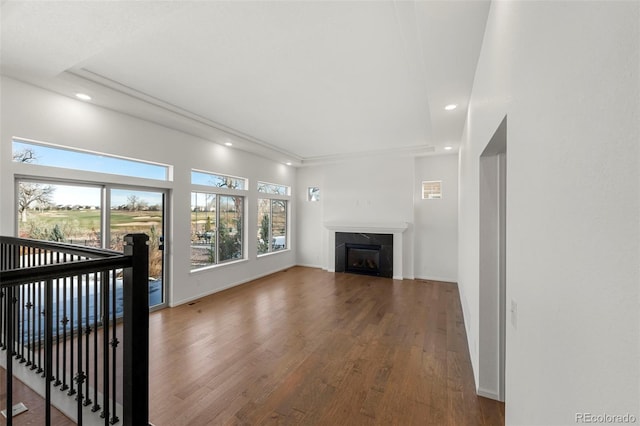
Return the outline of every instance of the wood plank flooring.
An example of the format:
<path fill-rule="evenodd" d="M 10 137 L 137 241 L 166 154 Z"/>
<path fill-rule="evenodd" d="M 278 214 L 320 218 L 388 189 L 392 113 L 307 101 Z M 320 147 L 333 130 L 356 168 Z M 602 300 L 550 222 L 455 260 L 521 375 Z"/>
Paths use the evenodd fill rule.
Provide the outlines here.
<path fill-rule="evenodd" d="M 215 425 L 500 425 L 504 425 L 504 404 L 476 396 L 457 287 L 453 284 L 415 280 L 396 280 L 347 274 L 336 274 L 310 268 L 296 267 L 176 308 L 161 310 L 150 315 L 150 419 L 156 426 Z"/>
<path fill-rule="evenodd" d="M 14 377 L 13 382 L 13 398 L 14 404 L 21 402 L 25 404 L 29 410 L 18 415 L 13 418 L 13 424 L 16 426 L 31 425 L 45 425 L 44 399 L 39 395 Z M 76 424 L 54 408 L 52 411 L 52 426 L 70 426 Z M 0 368 L 0 401 L 2 401 L 2 409 L 7 408 L 4 406 L 6 395 L 6 373 L 4 368 Z M 5 417 L 0 414 L 0 425 L 6 425 L 7 421 Z"/>

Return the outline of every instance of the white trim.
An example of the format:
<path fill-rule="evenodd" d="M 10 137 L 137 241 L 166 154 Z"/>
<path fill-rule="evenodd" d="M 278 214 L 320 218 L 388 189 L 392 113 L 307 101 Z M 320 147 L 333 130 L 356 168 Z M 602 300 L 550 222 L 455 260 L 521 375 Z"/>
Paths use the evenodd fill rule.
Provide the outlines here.
<path fill-rule="evenodd" d="M 234 189 L 222 187 L 218 187 L 198 184 L 191 184 L 191 193 L 195 192 L 199 193 L 203 193 L 217 195 L 227 195 L 245 197 L 248 195 L 248 190 Z"/>
<path fill-rule="evenodd" d="M 195 168 L 191 168 L 191 186 L 201 186 L 211 188 L 222 189 L 226 189 L 240 191 L 249 192 L 249 179 L 244 177 L 236 176 L 228 174 L 218 173 Z M 214 185 L 200 184 L 193 183 L 193 172 L 204 174 L 214 177 L 219 178 L 229 178 L 238 180 L 244 182 L 245 188 L 241 189 L 236 188 L 220 187 Z"/>
<path fill-rule="evenodd" d="M 464 287 L 459 284 L 457 284 L 460 303 L 462 310 L 463 322 L 467 338 L 467 345 L 470 356 L 471 364 L 473 372 L 474 386 L 479 380 L 475 377 L 478 373 L 477 360 L 477 354 L 476 345 L 477 347 L 476 335 L 471 333 L 471 318 Z M 470 338 L 474 338 L 474 343 L 473 346 Z"/>
<path fill-rule="evenodd" d="M 52 148 L 62 150 L 89 154 L 97 156 L 101 156 L 124 160 L 162 167 L 170 168 L 174 165 L 159 162 L 120 155 L 71 146 L 46 141 L 42 141 L 26 138 L 19 136 L 12 136 L 12 142 L 16 142 Z M 49 166 L 52 167 L 60 167 L 58 166 Z M 73 170 L 80 170 L 78 169 L 70 169 Z"/>
<path fill-rule="evenodd" d="M 320 265 L 307 264 L 297 263 L 295 266 L 305 267 L 310 268 L 326 270 Z"/>
<path fill-rule="evenodd" d="M 416 145 L 415 146 L 387 148 L 386 149 L 361 151 L 340 154 L 321 156 L 317 156 L 301 158 L 301 167 L 345 162 L 358 159 L 383 156 L 388 157 L 414 157 L 438 154 L 434 146 Z"/>
<path fill-rule="evenodd" d="M 159 167 L 165 169 L 165 179 L 158 179 L 141 176 L 132 176 L 135 178 L 157 181 L 173 181 L 173 165 L 169 164 L 140 159 L 126 156 L 74 147 L 55 143 L 39 141 L 18 136 L 14 136 L 11 141 L 12 147 L 14 142 L 54 149 L 56 150 L 72 152 L 89 155 L 97 157 L 105 157 L 128 162 L 146 164 L 146 165 Z M 48 164 L 32 163 L 26 163 L 32 165 L 51 167 L 66 170 L 72 170 L 93 173 L 102 173 L 128 177 L 127 175 L 105 171 L 96 172 L 91 170 L 52 165 Z"/>
<path fill-rule="evenodd" d="M 269 256 L 274 255 L 280 253 L 289 252 L 292 250 L 291 249 L 287 247 L 287 248 L 274 251 L 267 252 L 265 253 L 261 253 L 256 255 L 256 259 L 258 259 Z"/>
<path fill-rule="evenodd" d="M 421 280 L 432 281 L 443 282 L 457 285 L 457 280 L 449 278 L 450 277 L 415 277 L 416 280 Z"/>
<path fill-rule="evenodd" d="M 498 401 L 502 401 L 496 391 L 490 391 L 482 388 L 478 388 L 476 393 L 480 396 Z"/>
<path fill-rule="evenodd" d="M 324 225 L 328 230 L 336 232 L 352 232 L 375 233 L 403 233 L 408 227 L 408 223 L 404 222 L 372 223 L 344 222 L 325 222 Z"/>
<path fill-rule="evenodd" d="M 3 163 L 3 168 L 6 164 L 9 168 L 9 172 L 18 177 L 25 177 L 31 179 L 38 179 L 55 180 L 61 182 L 98 182 L 102 184 L 121 185 L 129 187 L 133 186 L 138 187 L 169 189 L 174 188 L 174 181 L 152 179 L 90 171 L 70 169 L 58 167 L 35 164 L 10 162 L 7 164 Z"/>
<path fill-rule="evenodd" d="M 259 194 L 264 194 L 265 196 L 258 198 L 271 198 L 269 196 L 274 196 L 291 197 L 292 190 L 292 186 L 277 183 L 269 182 L 258 180 L 256 184 L 256 189 Z M 276 193 L 260 191 L 260 186 L 261 184 L 266 186 L 269 185 L 271 186 L 285 188 L 286 191 L 285 194 Z"/>

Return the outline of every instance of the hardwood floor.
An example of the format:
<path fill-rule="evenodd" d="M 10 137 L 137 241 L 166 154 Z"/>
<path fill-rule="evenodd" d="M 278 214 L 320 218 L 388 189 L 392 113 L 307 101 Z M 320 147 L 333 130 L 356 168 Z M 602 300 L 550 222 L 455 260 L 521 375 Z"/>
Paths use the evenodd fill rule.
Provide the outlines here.
<path fill-rule="evenodd" d="M 13 382 L 13 397 L 14 405 L 22 401 L 28 409 L 27 411 L 18 415 L 13 418 L 13 424 L 16 426 L 29 425 L 45 425 L 44 405 L 45 406 L 44 400 L 35 392 L 14 377 Z M 54 408 L 52 411 L 52 426 L 70 426 L 76 424 Z M 0 368 L 0 400 L 3 404 L 2 409 L 7 408 L 4 406 L 6 395 L 5 368 Z M 0 414 L 0 425 L 6 425 L 7 421 L 5 417 Z"/>
<path fill-rule="evenodd" d="M 214 425 L 267 425 L 271 424 L 312 425 L 504 425 L 504 404 L 476 396 L 457 287 L 453 284 L 415 280 L 396 281 L 389 279 L 346 274 L 334 274 L 311 268 L 296 267 L 202 299 L 190 304 L 153 313 L 150 317 L 150 420 L 157 426 Z"/>

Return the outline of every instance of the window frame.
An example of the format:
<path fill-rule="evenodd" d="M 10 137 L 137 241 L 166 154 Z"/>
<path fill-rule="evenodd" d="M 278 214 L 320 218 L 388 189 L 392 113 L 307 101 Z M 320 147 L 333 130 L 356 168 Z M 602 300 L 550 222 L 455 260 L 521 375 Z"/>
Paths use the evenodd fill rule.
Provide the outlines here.
<path fill-rule="evenodd" d="M 27 145 L 64 152 L 70 152 L 99 158 L 101 157 L 124 162 L 156 167 L 164 170 L 164 177 L 160 178 L 141 175 L 135 175 L 119 173 L 114 173 L 111 171 L 82 168 L 67 167 L 53 164 L 34 162 L 24 162 L 30 166 L 43 167 L 49 167 L 58 170 L 92 174 L 99 173 L 114 176 L 159 182 L 173 182 L 173 167 L 172 165 L 135 158 L 79 148 L 46 142 L 38 141 L 20 137 L 11 137 L 11 147 L 12 157 L 15 152 L 14 147 L 15 143 Z M 20 162 L 12 159 L 10 163 L 17 164 L 23 164 Z"/>
<path fill-rule="evenodd" d="M 290 237 L 289 239 L 290 231 L 290 198 L 284 196 L 280 197 L 277 196 L 273 197 L 261 197 L 257 198 L 257 208 L 259 210 L 260 200 L 269 200 L 269 222 L 267 251 L 262 253 L 259 252 L 259 244 L 256 251 L 258 257 L 266 256 L 290 250 Z M 274 202 L 285 202 L 284 208 L 285 222 L 284 230 L 285 228 L 285 243 L 283 248 L 275 250 L 273 248 L 273 206 Z M 259 231 L 261 225 L 260 223 L 256 223 L 258 229 Z M 256 219 L 261 220 L 259 213 Z"/>
<path fill-rule="evenodd" d="M 192 188 L 191 197 L 195 193 L 215 196 L 215 223 L 214 242 L 215 246 L 214 257 L 214 262 L 203 266 L 192 267 L 192 255 L 191 252 L 189 258 L 190 264 L 190 272 L 194 272 L 198 271 L 222 266 L 228 264 L 247 260 L 247 234 L 246 230 L 247 218 L 247 198 L 245 193 L 236 194 L 208 191 L 199 190 Z M 237 258 L 228 259 L 220 261 L 219 227 L 220 225 L 220 201 L 221 197 L 237 197 L 241 198 L 242 212 L 240 220 L 242 225 L 241 228 L 241 257 Z M 231 190 L 230 191 L 240 192 L 243 190 Z M 194 243 L 193 242 L 190 235 L 190 244 Z M 191 227 L 191 216 L 190 218 L 190 229 Z M 189 211 L 193 212 L 192 207 Z"/>
<path fill-rule="evenodd" d="M 443 198 L 442 184 L 442 180 L 425 180 L 427 181 L 422 181 L 421 186 L 421 198 L 424 200 L 438 200 Z M 437 184 L 438 188 L 438 192 L 431 192 L 432 190 L 427 191 L 426 185 L 434 185 Z"/>
<path fill-rule="evenodd" d="M 280 196 L 289 197 L 291 194 L 291 186 L 280 184 L 263 181 L 257 181 L 257 190 L 258 194 L 263 194 L 271 196 Z M 265 191 L 261 189 L 272 188 L 274 187 L 284 188 L 284 193 L 269 191 Z M 262 197 L 265 198 L 267 197 Z M 268 197 L 271 198 L 273 197 Z"/>
<path fill-rule="evenodd" d="M 247 232 L 248 216 L 247 211 L 249 190 L 248 192 L 249 180 L 243 177 L 212 172 L 200 169 L 191 168 L 191 173 L 196 172 L 218 177 L 230 178 L 240 180 L 244 182 L 244 188 L 240 189 L 211 185 L 197 183 L 193 183 L 193 175 L 191 175 L 191 183 L 190 200 L 194 193 L 203 194 L 207 194 L 215 196 L 215 224 L 214 243 L 215 245 L 214 262 L 203 266 L 192 267 L 192 254 L 190 249 L 189 261 L 190 265 L 190 272 L 195 272 L 218 267 L 247 260 L 248 256 Z M 225 196 L 240 197 L 242 200 L 242 215 L 240 219 L 241 225 L 241 257 L 220 261 L 219 227 L 220 225 L 220 198 Z M 192 223 L 190 214 L 190 230 Z M 191 234 L 189 242 L 193 242 Z M 189 212 L 193 212 L 192 207 Z"/>
<path fill-rule="evenodd" d="M 249 181 L 248 179 L 243 177 L 232 175 L 214 172 L 198 169 L 191 168 L 191 185 L 195 185 L 210 188 L 221 189 L 233 190 L 238 191 L 248 191 Z M 194 172 L 211 176 L 215 178 L 225 178 L 237 180 L 242 182 L 244 187 L 242 188 L 231 188 L 227 186 L 218 186 L 211 184 L 212 185 L 198 183 L 194 183 L 193 174 Z"/>

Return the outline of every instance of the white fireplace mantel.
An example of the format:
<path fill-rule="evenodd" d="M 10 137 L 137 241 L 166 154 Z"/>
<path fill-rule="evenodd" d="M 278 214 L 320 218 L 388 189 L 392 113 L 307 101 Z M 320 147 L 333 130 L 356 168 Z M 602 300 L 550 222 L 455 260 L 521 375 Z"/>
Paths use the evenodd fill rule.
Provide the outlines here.
<path fill-rule="evenodd" d="M 331 231 L 338 232 L 351 232 L 374 233 L 383 233 L 387 234 L 402 233 L 408 228 L 408 223 L 404 222 L 365 223 L 349 222 L 325 222 L 324 227 Z"/>
<path fill-rule="evenodd" d="M 345 222 L 325 222 L 324 227 L 330 232 L 327 232 L 328 239 L 327 243 L 328 255 L 327 263 L 329 272 L 335 272 L 335 233 L 339 232 L 393 234 L 393 279 L 403 279 L 403 234 L 408 228 L 409 224 L 405 222 L 385 222 L 367 223 Z"/>

